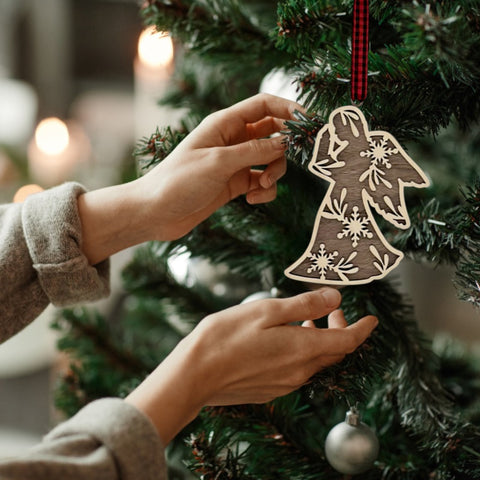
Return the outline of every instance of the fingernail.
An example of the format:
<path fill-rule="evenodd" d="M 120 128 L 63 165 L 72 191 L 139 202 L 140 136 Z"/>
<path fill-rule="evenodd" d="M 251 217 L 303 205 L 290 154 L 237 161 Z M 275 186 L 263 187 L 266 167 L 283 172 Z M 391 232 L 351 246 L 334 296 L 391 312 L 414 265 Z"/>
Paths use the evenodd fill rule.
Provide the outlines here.
<path fill-rule="evenodd" d="M 282 136 L 275 137 L 276 141 L 275 144 L 275 148 L 279 150 L 285 150 L 288 146 L 288 138 L 286 135 L 282 135 Z"/>
<path fill-rule="evenodd" d="M 339 305 L 341 301 L 341 295 L 339 291 L 335 289 L 331 288 L 325 288 L 321 290 L 321 292 L 322 296 L 327 307 L 335 307 Z"/>

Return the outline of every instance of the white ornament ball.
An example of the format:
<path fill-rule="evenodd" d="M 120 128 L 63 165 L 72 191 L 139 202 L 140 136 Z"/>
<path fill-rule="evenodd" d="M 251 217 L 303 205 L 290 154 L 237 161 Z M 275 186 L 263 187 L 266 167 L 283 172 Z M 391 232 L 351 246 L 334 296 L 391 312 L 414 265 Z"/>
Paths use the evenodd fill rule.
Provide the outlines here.
<path fill-rule="evenodd" d="M 266 299 L 271 298 L 276 298 L 280 295 L 278 291 L 275 287 L 268 291 L 262 291 L 256 292 L 246 297 L 241 303 L 243 304 L 258 300 Z"/>
<path fill-rule="evenodd" d="M 364 423 L 360 421 L 360 417 L 358 411 L 352 408 L 346 415 L 345 421 L 333 427 L 327 436 L 325 443 L 325 451 L 326 457 L 331 466 L 339 472 L 344 474 L 353 475 L 363 473 L 372 467 L 378 455 L 379 449 L 379 442 L 374 432 Z"/>
<path fill-rule="evenodd" d="M 274 69 L 266 75 L 262 81 L 259 89 L 260 93 L 266 93 L 278 96 L 293 101 L 297 101 L 299 94 L 297 90 L 296 78 L 282 69 Z"/>

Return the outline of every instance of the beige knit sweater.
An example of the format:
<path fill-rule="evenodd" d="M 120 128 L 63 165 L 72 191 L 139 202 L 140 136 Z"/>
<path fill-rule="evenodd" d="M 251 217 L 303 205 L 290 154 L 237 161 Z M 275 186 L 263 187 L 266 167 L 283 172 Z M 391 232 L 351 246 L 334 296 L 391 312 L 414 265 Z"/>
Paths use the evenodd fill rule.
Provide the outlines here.
<path fill-rule="evenodd" d="M 23 204 L 0 205 L 0 341 L 4 341 L 32 321 L 51 303 L 62 306 L 98 299 L 109 294 L 108 261 L 91 267 L 81 251 L 82 234 L 76 199 L 85 190 L 78 183 L 68 183 L 29 197 Z M 80 480 L 166 480 L 163 449 L 152 423 L 135 408 L 119 399 L 110 398 L 92 402 L 71 419 L 53 429 L 40 444 L 20 458 L 3 459 L 0 451 L 0 480 L 53 480 L 57 479 Z"/>

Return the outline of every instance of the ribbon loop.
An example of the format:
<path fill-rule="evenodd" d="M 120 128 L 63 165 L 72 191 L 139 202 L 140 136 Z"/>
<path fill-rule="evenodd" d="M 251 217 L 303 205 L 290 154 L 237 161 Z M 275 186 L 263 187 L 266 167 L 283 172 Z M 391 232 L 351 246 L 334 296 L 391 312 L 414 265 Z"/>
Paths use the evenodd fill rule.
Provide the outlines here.
<path fill-rule="evenodd" d="M 351 97 L 352 101 L 363 101 L 367 95 L 368 54 L 369 46 L 368 38 L 369 22 L 369 4 L 368 0 L 354 0 L 353 23 L 352 46 L 351 79 Z"/>

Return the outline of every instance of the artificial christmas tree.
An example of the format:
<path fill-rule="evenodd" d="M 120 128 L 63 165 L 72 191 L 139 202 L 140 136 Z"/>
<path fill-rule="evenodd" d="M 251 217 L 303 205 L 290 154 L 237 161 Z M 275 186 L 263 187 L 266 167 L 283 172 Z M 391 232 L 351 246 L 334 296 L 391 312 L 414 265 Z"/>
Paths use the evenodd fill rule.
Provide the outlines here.
<path fill-rule="evenodd" d="M 210 313 L 242 300 L 250 294 L 275 288 L 279 296 L 289 296 L 311 287 L 283 276 L 284 270 L 301 255 L 309 241 L 318 206 L 324 200 L 329 185 L 307 172 L 316 139 L 334 109 L 350 105 L 351 51 L 353 0 L 238 1 L 232 0 L 147 0 L 141 8 L 145 21 L 171 33 L 184 50 L 175 86 L 165 100 L 190 110 L 180 131 L 160 130 L 139 144 L 136 153 L 144 168 L 163 160 L 204 115 L 257 92 L 263 78 L 275 68 L 294 79 L 300 100 L 310 113 L 298 113 L 296 121 L 289 122 L 288 172 L 280 184 L 277 201 L 252 207 L 241 198 L 229 203 L 185 237 L 171 243 L 152 243 L 139 248 L 123 275 L 127 294 L 112 320 L 84 310 L 66 311 L 56 325 L 65 331 L 60 345 L 75 359 L 57 391 L 57 405 L 69 415 L 94 398 L 110 395 L 127 395 L 194 325 Z M 418 327 L 412 304 L 399 292 L 394 272 L 382 280 L 343 288 L 343 309 L 350 322 L 368 313 L 379 317 L 379 325 L 369 341 L 338 364 L 321 371 L 307 387 L 268 404 L 206 409 L 173 443 L 196 477 L 206 479 L 310 480 L 345 478 L 328 464 L 324 451 L 328 431 L 344 419 L 348 405 L 359 403 L 364 422 L 376 433 L 380 447 L 376 463 L 356 479 L 480 479 L 480 437 L 479 370 L 475 358 L 451 348 L 435 352 Z M 368 92 L 361 108 L 371 131 L 389 131 L 432 180 L 430 188 L 404 190 L 412 226 L 406 231 L 375 217 L 389 244 L 422 264 L 455 266 L 454 282 L 460 298 L 480 307 L 480 193 L 479 168 L 480 70 L 480 2 L 474 0 L 415 2 L 371 0 L 370 5 L 370 50 L 368 58 Z M 185 250 L 190 255 L 189 267 L 194 276 L 197 259 L 206 259 L 213 267 L 208 281 L 177 277 L 172 269 L 172 257 Z M 231 272 L 230 281 L 222 270 L 223 292 L 216 288 L 219 265 Z M 172 479 L 190 475 L 172 465 Z M 224 295 L 231 286 L 238 296 Z"/>

